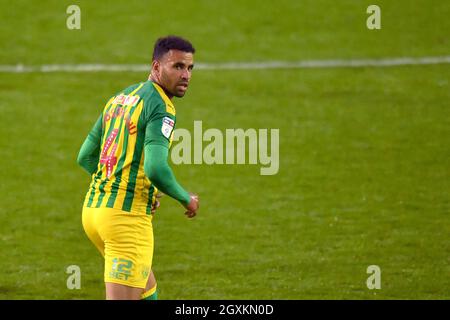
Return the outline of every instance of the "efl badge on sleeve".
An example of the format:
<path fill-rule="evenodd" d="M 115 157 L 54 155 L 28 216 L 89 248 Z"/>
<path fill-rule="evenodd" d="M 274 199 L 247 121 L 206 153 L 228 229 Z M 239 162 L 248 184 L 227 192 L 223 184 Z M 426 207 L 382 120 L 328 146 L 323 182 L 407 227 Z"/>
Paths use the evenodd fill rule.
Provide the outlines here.
<path fill-rule="evenodd" d="M 174 120 L 168 117 L 164 117 L 163 119 L 162 126 L 161 130 L 163 135 L 168 139 L 169 139 L 173 130 L 174 126 Z"/>

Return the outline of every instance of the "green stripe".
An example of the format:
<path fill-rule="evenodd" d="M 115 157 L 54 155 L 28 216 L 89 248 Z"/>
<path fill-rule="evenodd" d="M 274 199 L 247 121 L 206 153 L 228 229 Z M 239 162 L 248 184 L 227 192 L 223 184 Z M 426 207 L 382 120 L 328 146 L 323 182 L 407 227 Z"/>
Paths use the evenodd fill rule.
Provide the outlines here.
<path fill-rule="evenodd" d="M 107 207 L 113 208 L 117 197 L 119 185 L 121 181 L 123 165 L 125 161 L 128 145 L 128 141 L 129 133 L 125 135 L 123 144 L 123 148 L 121 156 L 117 165 L 115 177 L 115 181 L 113 183 L 107 204 Z M 133 114 L 137 108 L 139 106 L 140 102 L 134 106 L 130 109 L 129 114 L 130 121 Z M 123 119 L 124 121 L 125 123 L 125 119 Z"/>
<path fill-rule="evenodd" d="M 119 160 L 114 178 L 115 178 L 111 188 L 111 190 L 107 203 L 107 207 L 113 208 L 115 203 L 120 182 L 121 182 L 123 164 L 125 160 L 127 147 L 128 143 L 128 133 L 124 138 L 122 154 Z"/>
<path fill-rule="evenodd" d="M 88 203 L 87 202 L 87 207 L 91 207 L 93 201 L 94 195 L 95 197 L 96 183 L 97 183 L 99 178 L 101 175 L 101 171 L 98 171 L 95 177 L 94 176 L 94 181 L 95 181 L 93 185 L 92 184 L 91 192 Z"/>
<path fill-rule="evenodd" d="M 153 193 L 155 188 L 154 188 L 153 184 L 152 184 L 149 189 L 149 194 L 148 192 L 149 197 L 146 209 L 146 213 L 147 215 L 151 214 L 152 203 Z"/>
<path fill-rule="evenodd" d="M 105 127 L 103 124 L 104 124 L 105 114 L 109 113 L 113 105 L 113 102 L 115 98 L 111 100 L 111 102 L 105 109 L 102 116 L 102 132 L 104 131 Z"/>
<path fill-rule="evenodd" d="M 96 185 L 99 180 L 98 180 L 101 176 L 102 175 L 102 171 L 100 170 L 99 169 L 95 177 L 94 178 L 94 184 L 92 185 L 91 192 L 88 203 L 87 202 L 87 207 L 91 207 L 92 205 L 93 199 L 95 195 L 96 191 Z M 103 123 L 104 115 L 111 109 L 112 105 L 113 99 L 109 99 L 112 101 L 105 107 L 105 109 L 102 115 L 102 134 L 104 129 Z M 101 154 L 101 149 L 100 152 Z"/>
<path fill-rule="evenodd" d="M 126 211 L 130 211 L 132 206 L 132 202 L 133 202 L 137 176 L 140 164 L 142 154 L 143 150 L 143 146 L 145 133 L 139 134 L 142 130 L 139 130 L 139 126 L 142 125 L 142 117 L 140 117 L 138 122 L 138 126 L 135 150 L 134 151 L 133 159 L 131 164 L 130 173 L 126 190 L 126 194 L 122 208 L 122 210 Z"/>
<path fill-rule="evenodd" d="M 99 186 L 99 189 L 100 195 L 97 202 L 96 207 L 97 208 L 99 208 L 101 204 L 103 198 L 105 194 L 104 187 L 109 180 L 107 177 L 105 180 L 103 180 Z"/>
<path fill-rule="evenodd" d="M 98 200 L 97 205 L 96 207 L 99 208 L 105 195 L 104 186 L 108 183 L 109 179 L 105 179 L 99 187 L 100 193 L 101 193 Z M 114 143 L 118 142 L 120 138 L 120 134 L 122 131 L 122 126 L 123 128 L 125 121 L 123 116 L 120 120 L 121 122 L 118 129 L 118 133 L 116 137 L 115 138 Z M 115 170 L 115 172 L 117 172 L 122 169 L 123 162 L 120 158 Z M 128 139 L 128 135 L 125 135 L 124 140 L 125 145 Z M 122 152 L 122 156 L 126 150 L 126 147 Z M 109 203 L 109 198 L 108 201 Z"/>
<path fill-rule="evenodd" d="M 138 119 L 138 123 L 136 125 L 137 130 L 136 134 L 137 134 L 135 147 L 130 169 L 130 172 L 126 189 L 126 193 L 122 207 L 122 210 L 127 211 L 131 211 L 132 203 L 134 198 L 134 194 L 135 190 L 138 171 L 143 150 L 143 146 L 145 134 L 141 127 L 143 125 L 144 105 Z M 148 86 L 146 82 L 134 95 L 138 95 L 142 91 L 146 91 Z"/>
<path fill-rule="evenodd" d="M 94 184 L 93 184 L 91 189 L 91 193 L 89 196 L 89 200 L 87 204 L 86 205 L 87 207 L 91 207 L 94 200 L 95 195 L 96 185 L 102 175 L 102 170 L 98 170 L 98 171 L 94 178 Z M 111 110 L 113 103 L 114 99 L 110 99 L 111 102 L 107 105 L 103 111 L 102 118 L 102 134 L 104 129 L 103 123 L 105 114 Z M 100 165 L 100 158 L 98 164 Z M 100 149 L 100 153 L 101 155 L 101 151 Z"/>

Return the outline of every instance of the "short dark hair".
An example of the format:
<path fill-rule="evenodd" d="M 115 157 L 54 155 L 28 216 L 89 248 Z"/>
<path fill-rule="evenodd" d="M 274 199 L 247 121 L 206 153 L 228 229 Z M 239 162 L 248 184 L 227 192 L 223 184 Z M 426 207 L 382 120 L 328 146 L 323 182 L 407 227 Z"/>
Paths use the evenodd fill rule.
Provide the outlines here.
<path fill-rule="evenodd" d="M 159 59 L 170 50 L 173 49 L 182 51 L 186 52 L 195 53 L 195 49 L 189 41 L 182 38 L 178 36 L 171 35 L 159 38 L 156 42 L 154 46 L 153 56 L 153 60 Z"/>

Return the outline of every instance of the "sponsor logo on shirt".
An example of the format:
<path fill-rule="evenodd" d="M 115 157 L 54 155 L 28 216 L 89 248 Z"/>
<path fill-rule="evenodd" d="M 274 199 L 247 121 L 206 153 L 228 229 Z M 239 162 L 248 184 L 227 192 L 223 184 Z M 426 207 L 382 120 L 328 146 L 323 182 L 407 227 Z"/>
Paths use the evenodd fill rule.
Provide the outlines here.
<path fill-rule="evenodd" d="M 162 125 L 161 130 L 163 135 L 168 139 L 170 139 L 171 134 L 173 130 L 175 122 L 174 121 L 174 120 L 168 117 L 164 117 L 162 123 Z"/>

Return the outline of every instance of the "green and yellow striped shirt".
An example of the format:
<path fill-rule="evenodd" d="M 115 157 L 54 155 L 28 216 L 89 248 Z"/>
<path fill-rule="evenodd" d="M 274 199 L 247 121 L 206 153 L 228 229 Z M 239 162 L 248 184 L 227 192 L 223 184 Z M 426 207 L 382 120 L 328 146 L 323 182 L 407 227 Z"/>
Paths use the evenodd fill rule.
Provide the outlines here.
<path fill-rule="evenodd" d="M 92 180 L 84 202 L 84 206 L 98 208 L 107 207 L 140 214 L 144 213 L 149 214 L 157 192 L 156 188 L 144 173 L 144 144 L 148 143 L 169 146 L 172 142 L 176 118 L 174 105 L 160 86 L 150 81 L 146 81 L 129 87 L 111 98 L 105 106 L 103 111 L 96 124 L 89 134 L 88 138 L 95 142 L 100 138 L 100 156 L 96 171 L 92 175 Z"/>

